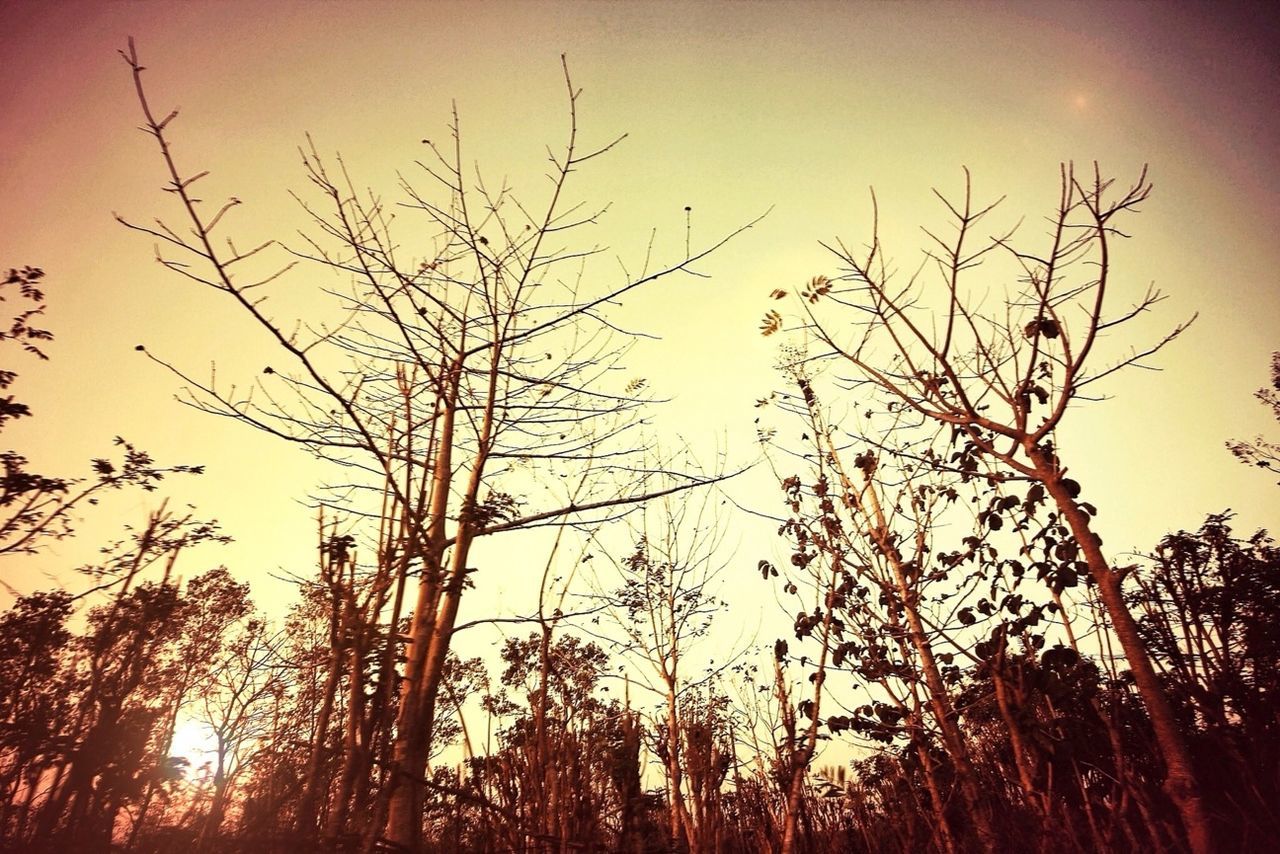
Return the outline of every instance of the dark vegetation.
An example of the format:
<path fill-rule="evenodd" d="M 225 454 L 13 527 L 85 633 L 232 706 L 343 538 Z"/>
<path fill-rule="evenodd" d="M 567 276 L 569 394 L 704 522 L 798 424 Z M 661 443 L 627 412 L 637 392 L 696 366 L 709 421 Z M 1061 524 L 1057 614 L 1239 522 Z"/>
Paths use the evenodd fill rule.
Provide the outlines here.
<path fill-rule="evenodd" d="M 606 315 L 632 289 L 684 274 L 729 238 L 623 274 L 580 274 L 596 252 L 573 242 L 600 214 L 571 200 L 573 176 L 610 147 L 582 149 L 571 81 L 569 142 L 549 155 L 550 191 L 540 206 L 465 175 L 459 132 L 420 169 L 430 192 L 406 182 L 398 209 L 354 188 L 343 167 L 304 150 L 315 234 L 300 246 L 237 250 L 222 232 L 230 208 L 200 201 L 160 119 L 150 110 L 133 46 L 124 54 L 183 225 L 128 226 L 153 237 L 167 266 L 232 301 L 280 353 L 246 398 L 145 353 L 183 379 L 190 405 L 237 419 L 342 465 L 345 480 L 318 496 L 318 561 L 282 622 L 260 615 L 245 584 L 223 568 L 189 576 L 187 552 L 224 539 L 217 525 L 160 505 L 84 570 L 88 590 L 20 596 L 0 618 L 0 846 L 9 851 L 873 852 L 1270 850 L 1280 830 L 1280 552 L 1266 534 L 1234 532 L 1229 510 L 1118 562 L 1098 538 L 1086 487 L 1068 476 L 1063 423 L 1110 373 L 1143 363 L 1183 329 L 1114 357 L 1096 352 L 1159 301 L 1157 292 L 1114 312 L 1111 245 L 1151 189 L 1144 174 L 1129 188 L 1063 168 L 1060 203 L 1041 232 L 978 236 L 994 206 L 940 196 L 951 229 L 931 246 L 918 278 L 894 280 L 874 230 L 863 252 L 831 245 L 836 267 L 768 311 L 761 331 L 780 338 L 778 388 L 759 402 L 758 435 L 779 491 L 747 502 L 782 545 L 749 572 L 721 557 L 724 520 L 711 510 L 720 480 L 641 438 L 644 383 L 612 384 L 629 336 Z M 74 514 L 115 488 L 159 489 L 167 473 L 200 473 L 197 466 L 164 467 L 120 438 L 121 460 L 96 459 L 83 479 L 36 475 L 21 455 L 5 452 L 0 548 L 10 568 L 51 538 L 71 536 Z M 469 556 L 475 541 L 547 527 L 527 587 L 538 600 L 489 661 L 456 654 L 460 602 L 480 574 L 501 571 Z M 725 649 L 709 672 L 690 667 L 691 650 L 716 639 L 725 579 L 774 591 L 795 625 L 758 655 Z M 311 327 L 271 316 L 267 285 L 296 266 L 356 283 L 337 297 L 344 321 Z M 30 267 L 7 274 L 0 295 L 15 316 L 0 346 L 44 359 L 42 271 Z M 1263 440 L 1229 445 L 1243 462 L 1275 470 L 1276 447 Z M 175 736 L 194 725 L 211 738 L 203 757 L 175 755 Z M 838 740 L 855 746 L 850 766 L 822 765 L 821 748 Z M 0 425 L 32 413 L 11 395 L 0 401 Z M 1258 393 L 1280 415 L 1274 389 Z"/>

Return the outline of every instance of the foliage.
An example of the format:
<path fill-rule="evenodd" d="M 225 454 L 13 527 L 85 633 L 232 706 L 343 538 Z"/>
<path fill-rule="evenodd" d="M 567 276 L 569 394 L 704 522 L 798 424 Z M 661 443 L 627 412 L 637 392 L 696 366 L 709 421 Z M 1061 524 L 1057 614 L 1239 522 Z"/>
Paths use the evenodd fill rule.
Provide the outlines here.
<path fill-rule="evenodd" d="M 1243 463 L 1274 472 L 1280 471 L 1280 444 L 1269 442 L 1259 436 L 1251 442 L 1241 441 L 1229 441 L 1227 447 L 1233 455 Z M 1280 422 L 1280 351 L 1272 355 L 1271 370 L 1271 386 L 1256 391 L 1256 398 L 1271 411 L 1275 418 Z"/>
<path fill-rule="evenodd" d="M 192 465 L 160 466 L 145 452 L 117 435 L 113 444 L 122 450 L 120 459 L 99 458 L 91 461 L 91 477 L 69 478 L 43 475 L 30 470 L 28 458 L 12 450 L 0 451 L 0 556 L 35 553 L 47 541 L 65 538 L 73 533 L 73 511 L 82 504 L 97 504 L 103 492 L 131 486 L 152 493 L 168 473 L 201 474 L 204 468 Z M 44 312 L 43 270 L 26 266 L 20 270 L 10 269 L 0 282 L 0 303 L 11 298 L 16 285 L 18 298 L 36 304 L 17 313 L 7 330 L 0 328 L 0 343 L 15 342 L 26 352 L 42 360 L 49 359 L 41 346 L 53 340 L 53 333 L 31 324 Z M 30 408 L 10 395 L 0 399 L 0 431 L 11 419 L 32 416 Z M 0 371 L 0 391 L 8 390 L 18 375 L 12 370 L 4 369 Z"/>

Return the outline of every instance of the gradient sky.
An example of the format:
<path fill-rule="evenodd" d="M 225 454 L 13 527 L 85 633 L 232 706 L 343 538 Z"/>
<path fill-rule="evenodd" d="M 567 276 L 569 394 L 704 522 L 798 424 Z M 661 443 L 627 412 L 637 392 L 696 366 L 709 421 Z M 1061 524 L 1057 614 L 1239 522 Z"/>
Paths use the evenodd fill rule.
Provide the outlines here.
<path fill-rule="evenodd" d="M 1059 162 L 1074 159 L 1130 181 L 1147 162 L 1156 188 L 1116 257 L 1115 305 L 1138 297 L 1153 281 L 1169 298 L 1134 330 L 1142 344 L 1198 310 L 1201 319 L 1158 360 L 1164 372 L 1123 375 L 1107 388 L 1115 399 L 1071 413 L 1061 442 L 1064 458 L 1101 512 L 1099 525 L 1113 554 L 1148 547 L 1170 528 L 1197 527 L 1207 512 L 1238 509 L 1241 530 L 1276 524 L 1275 480 L 1237 464 L 1222 447 L 1226 440 L 1280 429 L 1252 399 L 1280 342 L 1280 168 L 1280 27 L 1264 5 L 1145 3 L 514 3 L 230 2 L 29 3 L 0 0 L 5 55 L 0 70 L 0 266 L 40 265 L 48 272 L 52 362 L 6 357 L 21 374 L 15 391 L 37 414 L 2 437 L 50 473 L 75 474 L 121 434 L 166 461 L 205 463 L 209 473 L 170 492 L 222 521 L 238 544 L 196 559 L 189 572 L 223 561 L 256 583 L 259 599 L 289 594 L 265 576 L 281 567 L 308 572 L 314 548 L 310 513 L 297 502 L 321 475 L 305 456 L 236 424 L 200 415 L 172 402 L 178 383 L 132 350 L 137 344 L 198 373 L 216 359 L 222 377 L 251 380 L 272 352 L 229 304 L 158 268 L 148 239 L 117 226 L 110 214 L 178 221 L 152 142 L 140 132 L 128 71 L 115 51 L 135 36 L 157 110 L 183 107 L 172 133 L 185 170 L 212 169 L 204 193 L 244 199 L 231 226 L 239 243 L 292 234 L 302 221 L 286 190 L 304 187 L 296 147 L 309 131 L 324 152 L 341 150 L 358 181 L 384 188 L 421 152 L 421 138 L 442 138 L 452 99 L 458 103 L 470 159 L 534 192 L 545 145 L 563 140 L 567 114 L 558 56 L 568 54 L 587 142 L 630 137 L 580 176 L 580 196 L 614 205 L 596 237 L 636 264 L 655 227 L 661 256 L 684 248 L 684 205 L 692 206 L 692 239 L 709 239 L 772 208 L 769 218 L 700 267 L 711 279 L 667 281 L 631 300 L 621 318 L 663 338 L 636 351 L 634 372 L 674 399 L 658 423 L 704 449 L 726 444 L 737 460 L 752 457 L 752 402 L 773 388 L 773 343 L 756 332 L 769 292 L 835 269 L 816 241 L 838 236 L 855 245 L 868 236 L 868 187 L 876 187 L 886 248 L 906 268 L 915 267 L 922 225 L 943 222 L 929 188 L 956 191 L 968 166 L 980 197 L 1007 196 L 998 221 L 1036 223 L 1056 200 Z M 153 499 L 123 497 L 94 514 L 81 539 L 0 572 L 23 593 L 62 579 L 125 519 L 138 521 Z M 311 311 L 305 276 L 292 279 L 276 298 L 277 312 Z M 759 475 L 739 486 L 740 501 L 772 508 L 775 488 Z M 750 572 L 772 541 L 743 535 L 736 572 Z M 1119 357 L 1131 342 L 1118 336 L 1105 344 Z"/>

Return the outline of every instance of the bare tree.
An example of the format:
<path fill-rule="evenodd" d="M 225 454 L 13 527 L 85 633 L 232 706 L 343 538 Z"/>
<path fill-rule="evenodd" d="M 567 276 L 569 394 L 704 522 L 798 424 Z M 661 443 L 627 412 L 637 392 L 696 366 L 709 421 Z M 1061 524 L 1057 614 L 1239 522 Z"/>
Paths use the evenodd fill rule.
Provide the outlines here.
<path fill-rule="evenodd" d="M 673 496 L 648 507 L 637 527 L 635 549 L 620 562 L 621 588 L 608 595 L 609 612 L 626 637 L 623 652 L 644 669 L 635 675 L 636 683 L 659 693 L 662 711 L 654 729 L 658 735 L 657 751 L 666 772 L 669 803 L 668 830 L 672 846 L 683 842 L 691 852 L 710 850 L 712 840 L 697 809 L 690 810 L 688 795 L 694 793 L 693 781 L 685 779 L 690 757 L 685 754 L 694 694 L 716 673 L 732 665 L 736 656 L 729 650 L 710 673 L 691 673 L 687 660 L 694 645 L 710 633 L 713 615 L 726 604 L 715 596 L 714 583 L 722 567 L 719 552 L 724 530 L 712 504 L 716 494 L 708 492 L 693 501 Z M 710 750 L 718 733 L 708 732 Z M 711 801 L 710 791 L 702 801 Z"/>
<path fill-rule="evenodd" d="M 198 719 L 209 729 L 214 741 L 214 770 L 212 799 L 200 833 L 200 844 L 204 850 L 217 850 L 219 834 L 237 777 L 260 746 L 258 742 L 270 733 L 271 711 L 270 701 L 284 691 L 284 675 L 280 667 L 279 647 L 281 639 L 260 620 L 249 620 L 216 663 L 211 686 L 204 699 Z"/>
<path fill-rule="evenodd" d="M 644 465 L 638 446 L 642 382 L 612 384 L 631 337 L 605 316 L 608 309 L 637 287 L 677 273 L 694 274 L 693 265 L 752 224 L 672 262 L 621 273 L 611 284 L 587 275 L 585 264 L 603 248 L 569 242 L 604 213 L 569 201 L 570 177 L 617 143 L 584 150 L 576 127 L 579 91 L 564 72 L 569 104 L 568 140 L 559 152 L 549 152 L 549 190 L 540 205 L 521 201 L 508 186 L 490 187 L 465 164 L 456 109 L 447 146 L 426 142 L 431 159 L 418 165 L 436 190 L 422 193 L 404 178 L 399 209 L 356 189 L 340 159 L 335 169 L 310 146 L 301 156 L 319 202 L 298 199 L 319 230 L 289 262 L 247 280 L 244 273 L 272 243 L 244 251 L 220 240 L 224 217 L 238 199 L 209 212 L 191 187 L 208 173 L 188 174 L 178 166 L 166 131 L 177 111 L 159 119 L 147 100 L 133 43 L 123 54 L 132 71 L 147 133 L 158 143 L 171 190 L 189 222 L 186 230 L 125 224 L 158 240 L 164 266 L 227 296 L 279 350 L 288 367 L 267 367 L 249 396 L 195 379 L 159 359 L 186 382 L 194 405 L 245 422 L 369 476 L 356 492 L 390 489 L 407 525 L 398 570 L 418 577 L 396 720 L 391 776 L 378 805 L 390 842 L 414 850 L 421 832 L 424 779 L 440 683 L 464 589 L 472 583 L 469 556 L 477 538 L 505 531 L 617 516 L 653 497 L 704 485 L 709 478 Z M 300 263 L 355 282 L 352 292 L 336 298 L 347 319 L 330 326 L 287 323 L 268 314 L 266 286 Z M 555 499 L 541 484 L 569 474 L 587 480 L 582 502 L 535 506 Z M 420 256 L 405 257 L 396 211 L 428 234 Z"/>
<path fill-rule="evenodd" d="M 856 253 L 840 242 L 828 246 L 844 269 L 837 278 L 815 277 L 800 294 L 807 331 L 828 347 L 827 355 L 852 370 L 850 390 L 880 389 L 906 410 L 950 428 L 963 450 L 938 464 L 973 472 L 982 458 L 999 467 L 1003 476 L 1040 483 L 1078 545 L 1083 564 L 1107 612 L 1149 714 L 1167 771 L 1166 791 L 1178 809 L 1192 850 L 1210 852 L 1213 835 L 1185 738 L 1122 593 L 1125 571 L 1108 562 L 1091 522 L 1094 509 L 1080 498 L 1081 486 L 1069 477 L 1055 445 L 1056 432 L 1072 403 L 1089 398 L 1093 384 L 1128 366 L 1138 366 L 1187 328 L 1184 323 L 1152 345 L 1099 368 L 1093 351 L 1100 338 L 1151 308 L 1161 297 L 1152 289 L 1135 305 L 1114 315 L 1106 313 L 1112 281 L 1112 243 L 1120 235 L 1117 221 L 1140 206 L 1151 190 L 1144 171 L 1130 188 L 1115 194 L 1095 166 L 1092 177 L 1079 177 L 1071 166 L 1062 167 L 1059 205 L 1051 218 L 1044 248 L 1026 249 L 1010 232 L 984 239 L 976 235 L 978 224 L 995 206 L 975 207 L 968 182 L 958 203 L 937 194 L 951 215 L 954 234 L 948 238 L 932 235 L 921 272 L 932 267 L 942 281 L 939 291 L 928 292 L 919 273 L 903 284 L 894 281 L 878 240 L 878 222 L 865 252 Z M 966 287 L 975 269 L 1002 257 L 1011 262 L 1017 286 L 987 305 L 983 293 Z M 769 335 L 783 327 L 782 316 L 770 311 L 761 330 Z"/>

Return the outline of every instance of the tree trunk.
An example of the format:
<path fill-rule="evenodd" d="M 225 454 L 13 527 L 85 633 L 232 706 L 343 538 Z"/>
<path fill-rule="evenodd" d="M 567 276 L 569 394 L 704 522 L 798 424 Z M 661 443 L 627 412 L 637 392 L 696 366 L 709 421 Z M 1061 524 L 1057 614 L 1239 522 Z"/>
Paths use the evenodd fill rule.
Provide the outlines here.
<path fill-rule="evenodd" d="M 1052 806 L 1048 797 L 1037 788 L 1035 760 L 1028 746 L 1014 708 L 1015 700 L 1009 696 L 1010 691 L 1005 679 L 1004 669 L 1007 658 L 1007 642 L 1002 630 L 998 650 L 991 664 L 991 677 L 999 713 L 1006 726 L 1020 785 L 1027 800 L 1038 813 L 1042 823 L 1049 819 Z M 1022 697 L 1018 696 L 1019 706 Z"/>
<path fill-rule="evenodd" d="M 922 722 L 917 719 L 916 725 L 921 733 L 916 742 L 917 755 L 920 760 L 936 823 L 935 829 L 941 839 L 944 852 L 954 854 L 958 849 L 946 813 L 946 802 L 938 782 L 936 769 L 924 738 Z"/>
<path fill-rule="evenodd" d="M 386 836 L 391 843 L 412 852 L 419 849 L 425 790 L 423 782 L 429 757 L 437 696 L 463 590 L 470 539 L 468 534 L 462 533 L 455 544 L 451 557 L 449 576 L 429 622 L 430 634 L 421 642 L 415 637 L 410 656 L 417 678 L 412 680 L 407 673 L 404 691 L 413 694 L 402 701 L 401 716 L 397 721 L 396 753 L 393 762 L 393 773 L 400 779 L 388 781 L 392 788 L 388 811 Z"/>
<path fill-rule="evenodd" d="M 871 473 L 866 472 L 866 493 L 868 505 L 863 508 L 872 527 L 867 536 L 890 568 L 900 601 L 907 619 L 908 637 L 919 658 L 929 696 L 929 705 L 941 733 L 948 753 L 951 757 L 965 810 L 973 822 L 979 844 L 985 852 L 998 851 L 998 843 L 991 816 L 984 803 L 974 770 L 969 759 L 967 744 L 957 722 L 950 696 L 940 672 L 918 608 L 918 591 L 909 577 L 901 553 L 890 537 L 888 526 Z"/>
<path fill-rule="evenodd" d="M 675 684 L 674 672 L 667 681 L 665 700 L 666 704 L 667 742 L 666 768 L 670 798 L 669 832 L 673 850 L 678 847 L 679 840 L 684 839 L 689 853 L 696 854 L 695 838 L 690 818 L 683 794 L 683 778 L 681 761 L 680 725 Z"/>
<path fill-rule="evenodd" d="M 1026 451 L 1035 466 L 1037 478 L 1043 483 L 1069 527 L 1087 563 L 1090 575 L 1095 583 L 1151 721 L 1156 740 L 1166 767 L 1165 789 L 1178 811 L 1192 851 L 1196 854 L 1211 854 L 1214 850 L 1212 827 L 1203 799 L 1188 747 L 1134 620 L 1122 595 L 1122 575 L 1111 568 L 1101 550 L 1100 541 L 1092 531 L 1089 518 L 1064 485 L 1061 472 L 1053 459 L 1041 449 L 1033 446 Z"/>
<path fill-rule="evenodd" d="M 424 795 L 422 782 L 428 760 L 431 718 L 425 707 L 427 696 L 434 695 L 428 664 L 439 630 L 438 621 L 444 572 L 445 536 L 450 494 L 457 389 L 455 377 L 448 401 L 441 401 L 439 444 L 432 459 L 432 485 L 427 512 L 429 522 L 417 599 L 412 616 L 400 702 L 396 718 L 391 770 L 387 782 L 385 837 L 391 843 L 407 851 L 417 851 L 419 843 Z M 376 842 L 376 836 L 371 833 L 368 843 Z M 381 815 L 376 815 L 375 826 L 381 823 Z"/>
<path fill-rule="evenodd" d="M 328 747 L 328 734 L 338 686 L 341 677 L 343 650 L 336 646 L 331 653 L 328 670 L 322 692 L 321 702 L 303 781 L 305 787 L 298 809 L 296 821 L 296 831 L 307 838 L 313 837 L 316 829 L 316 818 L 322 777 L 327 790 L 328 777 L 322 773 L 322 766 Z"/>
<path fill-rule="evenodd" d="M 907 618 L 910 639 L 919 656 L 929 696 L 929 704 L 951 759 L 966 811 L 971 818 L 981 847 L 988 852 L 999 850 L 999 846 L 989 813 L 985 806 L 968 753 L 967 745 L 958 725 L 950 699 L 914 601 L 906 597 L 904 589 L 904 608 Z M 899 561 L 894 570 L 901 583 L 905 581 Z"/>
<path fill-rule="evenodd" d="M 346 829 L 349 806 L 367 745 L 361 743 L 360 737 L 365 715 L 364 688 L 365 684 L 365 656 L 361 640 L 353 640 L 349 645 L 349 680 L 346 721 L 344 732 L 344 758 L 340 773 L 338 790 L 331 805 L 325 828 L 325 836 L 337 849 L 339 838 Z"/>
<path fill-rule="evenodd" d="M 199 846 L 201 850 L 212 851 L 217 847 L 215 840 L 219 833 L 224 817 L 226 808 L 229 779 L 225 769 L 225 746 L 220 743 L 217 758 L 217 766 L 215 776 L 215 789 L 209 812 L 202 831 Z"/>
<path fill-rule="evenodd" d="M 417 603 L 414 610 L 399 710 L 396 719 L 391 772 L 386 782 L 388 797 L 385 832 L 387 840 L 407 851 L 417 851 L 423 804 L 423 788 L 420 782 L 424 775 L 427 761 L 427 736 L 425 720 L 422 710 L 426 661 L 434 622 L 436 599 L 436 582 L 428 577 L 432 570 L 424 567 Z"/>
<path fill-rule="evenodd" d="M 375 752 L 387 768 L 390 764 L 393 741 L 394 704 L 398 634 L 409 565 L 416 548 L 416 538 L 411 533 L 399 553 L 395 555 L 396 575 L 396 590 L 389 619 L 386 639 L 379 664 L 377 690 L 362 731 L 363 750 L 351 760 L 358 763 L 354 773 L 355 779 L 366 781 L 355 790 L 353 810 L 364 824 L 362 851 L 371 851 L 381 831 L 387 803 L 382 793 L 389 790 L 391 778 L 387 776 L 381 786 L 374 777 Z M 373 805 L 372 816 L 366 816 L 371 803 Z"/>

